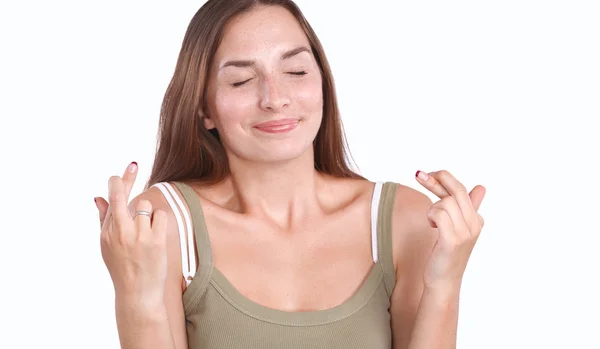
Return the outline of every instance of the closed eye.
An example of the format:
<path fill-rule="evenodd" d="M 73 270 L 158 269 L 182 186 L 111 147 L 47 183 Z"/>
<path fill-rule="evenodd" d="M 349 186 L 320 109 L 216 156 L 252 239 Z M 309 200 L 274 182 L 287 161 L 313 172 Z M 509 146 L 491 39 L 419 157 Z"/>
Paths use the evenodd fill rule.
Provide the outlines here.
<path fill-rule="evenodd" d="M 239 87 L 245 84 L 251 80 L 253 79 L 251 78 L 248 79 L 243 81 L 233 83 L 232 86 L 235 87 Z M 302 76 L 307 74 L 307 72 L 305 71 L 297 71 L 293 72 L 289 72 L 289 74 L 296 76 Z"/>
<path fill-rule="evenodd" d="M 239 82 L 233 83 L 232 85 L 233 87 L 237 87 L 241 86 L 245 84 L 251 80 L 253 79 L 252 78 Z"/>

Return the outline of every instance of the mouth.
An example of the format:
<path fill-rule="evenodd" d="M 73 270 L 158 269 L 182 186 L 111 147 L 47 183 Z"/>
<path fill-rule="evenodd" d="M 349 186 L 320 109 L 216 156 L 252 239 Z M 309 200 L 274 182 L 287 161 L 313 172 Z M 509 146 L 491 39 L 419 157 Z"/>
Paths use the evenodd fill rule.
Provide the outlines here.
<path fill-rule="evenodd" d="M 257 124 L 253 127 L 263 132 L 272 133 L 281 133 L 288 132 L 294 129 L 299 123 L 299 119 L 288 118 L 286 119 L 273 120 Z"/>

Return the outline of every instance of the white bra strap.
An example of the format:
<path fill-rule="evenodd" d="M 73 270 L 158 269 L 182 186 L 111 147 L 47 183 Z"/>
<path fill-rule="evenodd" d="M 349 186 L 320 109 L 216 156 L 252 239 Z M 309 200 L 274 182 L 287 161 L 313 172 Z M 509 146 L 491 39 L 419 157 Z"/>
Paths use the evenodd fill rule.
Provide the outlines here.
<path fill-rule="evenodd" d="M 377 182 L 376 181 L 372 198 L 371 209 L 371 233 L 372 251 L 373 261 L 376 262 L 378 261 L 378 244 L 377 223 L 378 219 L 379 203 L 382 189 L 383 185 L 383 182 Z"/>
<path fill-rule="evenodd" d="M 152 187 L 157 187 L 161 192 L 167 201 L 175 216 L 179 232 L 181 253 L 181 257 L 183 276 L 188 286 L 196 270 L 195 262 L 193 251 L 193 237 L 190 219 L 188 213 L 180 199 L 169 182 L 155 183 Z M 192 242 L 186 243 L 185 235 L 189 236 L 187 240 Z M 189 253 L 191 249 L 193 253 Z M 173 201 L 174 198 L 176 202 Z"/>
<path fill-rule="evenodd" d="M 194 243 L 194 235 L 191 218 L 184 204 L 181 200 L 179 195 L 175 191 L 170 183 L 165 183 L 165 185 L 174 198 L 182 213 L 183 213 L 184 221 L 186 224 L 187 246 L 188 259 L 189 265 L 189 274 L 185 276 L 187 281 L 188 277 L 189 276 L 193 277 L 196 270 L 196 263 Z"/>

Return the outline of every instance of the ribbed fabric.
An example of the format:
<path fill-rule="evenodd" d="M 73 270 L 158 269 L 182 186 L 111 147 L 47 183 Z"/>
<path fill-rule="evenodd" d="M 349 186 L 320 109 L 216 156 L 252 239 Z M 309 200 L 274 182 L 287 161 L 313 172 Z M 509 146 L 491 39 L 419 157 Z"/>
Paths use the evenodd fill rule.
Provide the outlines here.
<path fill-rule="evenodd" d="M 274 348 L 355 349 L 391 349 L 390 296 L 395 283 L 395 274 L 392 257 L 391 230 L 391 220 L 397 184 L 390 182 L 384 182 L 379 204 L 377 231 L 378 259 L 365 280 L 354 295 L 340 305 L 326 310 L 305 312 L 288 312 L 265 307 L 243 296 L 212 263 L 212 253 L 207 229 L 199 199 L 191 187 L 181 182 L 175 182 L 189 208 L 192 217 L 198 257 L 198 271 L 183 296 L 183 301 L 187 325 L 188 344 L 190 349 L 270 349 Z"/>

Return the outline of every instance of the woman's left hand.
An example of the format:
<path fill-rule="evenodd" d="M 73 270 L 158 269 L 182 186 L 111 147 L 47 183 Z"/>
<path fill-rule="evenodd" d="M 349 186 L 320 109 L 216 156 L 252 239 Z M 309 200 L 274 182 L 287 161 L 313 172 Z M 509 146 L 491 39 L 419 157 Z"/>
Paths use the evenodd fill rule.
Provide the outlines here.
<path fill-rule="evenodd" d="M 439 234 L 431 255 L 424 277 L 424 282 L 426 289 L 445 292 L 453 292 L 460 289 L 463 275 L 473 248 L 484 224 L 484 220 L 477 212 L 486 192 L 485 188 L 479 185 L 474 187 L 471 192 L 467 192 L 465 186 L 446 170 L 427 173 L 417 171 L 417 181 L 441 199 L 431 206 L 427 214 L 429 223 L 433 228 L 437 228 Z"/>

